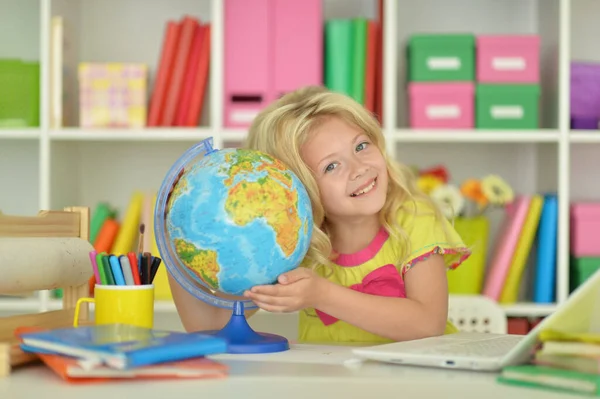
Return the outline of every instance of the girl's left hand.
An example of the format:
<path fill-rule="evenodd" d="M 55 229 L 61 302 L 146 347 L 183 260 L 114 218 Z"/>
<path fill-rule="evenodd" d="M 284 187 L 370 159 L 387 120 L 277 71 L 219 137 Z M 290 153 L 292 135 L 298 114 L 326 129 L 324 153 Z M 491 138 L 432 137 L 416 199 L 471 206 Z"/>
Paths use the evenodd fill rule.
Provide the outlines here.
<path fill-rule="evenodd" d="M 250 299 L 258 306 L 264 310 L 272 312 L 294 312 L 309 307 L 315 307 L 324 291 L 327 280 L 323 278 L 311 270 L 304 267 L 303 266 L 278 276 L 278 283 L 273 285 L 252 286 L 251 290 L 245 292 L 244 296 Z"/>

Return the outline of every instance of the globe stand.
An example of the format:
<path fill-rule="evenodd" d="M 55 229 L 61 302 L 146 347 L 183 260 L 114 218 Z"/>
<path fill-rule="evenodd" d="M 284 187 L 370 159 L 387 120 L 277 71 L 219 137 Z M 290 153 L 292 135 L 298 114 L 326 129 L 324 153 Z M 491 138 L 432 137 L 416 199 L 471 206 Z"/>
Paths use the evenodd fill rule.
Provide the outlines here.
<path fill-rule="evenodd" d="M 227 353 L 247 353 L 265 353 L 285 351 L 289 349 L 289 345 L 288 341 L 285 337 L 273 334 L 265 333 L 258 333 L 253 330 L 248 323 L 244 313 L 244 304 L 240 301 L 235 301 L 234 303 L 232 315 L 228 323 L 220 330 L 201 331 L 204 334 L 214 335 L 228 340 Z"/>

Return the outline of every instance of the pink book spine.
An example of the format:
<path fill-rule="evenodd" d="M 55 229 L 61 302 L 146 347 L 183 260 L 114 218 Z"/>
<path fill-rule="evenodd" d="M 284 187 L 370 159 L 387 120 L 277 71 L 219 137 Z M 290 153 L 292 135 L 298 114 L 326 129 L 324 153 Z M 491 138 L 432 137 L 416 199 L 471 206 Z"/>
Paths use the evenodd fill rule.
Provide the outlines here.
<path fill-rule="evenodd" d="M 520 233 L 529 209 L 530 199 L 528 196 L 518 196 L 511 205 L 512 209 L 507 209 L 507 216 L 509 219 L 505 228 L 498 239 L 498 245 L 490 266 L 483 292 L 483 295 L 495 300 L 499 300 L 509 268 L 511 264 L 515 249 L 519 239 Z"/>

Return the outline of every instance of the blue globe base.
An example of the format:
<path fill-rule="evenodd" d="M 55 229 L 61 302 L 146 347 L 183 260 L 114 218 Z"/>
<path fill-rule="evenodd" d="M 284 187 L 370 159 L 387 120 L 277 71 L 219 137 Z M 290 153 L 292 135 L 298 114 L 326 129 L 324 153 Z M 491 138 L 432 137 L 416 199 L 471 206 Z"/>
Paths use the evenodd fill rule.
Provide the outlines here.
<path fill-rule="evenodd" d="M 244 307 L 242 302 L 236 301 L 234 304 L 232 316 L 226 326 L 220 330 L 202 331 L 202 333 L 217 336 L 226 339 L 228 343 L 227 353 L 245 354 L 256 353 L 264 353 L 279 352 L 289 350 L 289 342 L 285 337 L 273 334 L 265 333 L 257 333 L 250 327 L 244 314 Z"/>

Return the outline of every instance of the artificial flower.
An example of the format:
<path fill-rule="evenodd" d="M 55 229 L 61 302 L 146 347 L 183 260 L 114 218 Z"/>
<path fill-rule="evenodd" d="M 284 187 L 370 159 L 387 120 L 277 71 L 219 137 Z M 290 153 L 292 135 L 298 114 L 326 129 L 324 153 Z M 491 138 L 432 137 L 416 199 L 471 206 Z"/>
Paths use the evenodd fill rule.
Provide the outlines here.
<path fill-rule="evenodd" d="M 450 184 L 445 184 L 437 187 L 431 192 L 430 196 L 432 199 L 438 206 L 444 215 L 449 219 L 456 217 L 461 214 L 465 205 L 465 199 L 462 195 L 459 188 L 457 186 Z"/>
<path fill-rule="evenodd" d="M 474 202 L 481 208 L 487 205 L 488 201 L 487 197 L 483 193 L 481 185 L 481 181 L 476 179 L 468 179 L 464 181 L 460 187 L 460 191 L 465 198 Z"/>
<path fill-rule="evenodd" d="M 430 175 L 424 175 L 417 178 L 417 185 L 420 190 L 429 195 L 434 189 L 444 184 L 442 180 L 436 176 Z"/>
<path fill-rule="evenodd" d="M 482 180 L 481 185 L 481 190 L 491 204 L 503 206 L 514 201 L 514 194 L 512 189 L 504 179 L 496 175 L 489 175 Z"/>
<path fill-rule="evenodd" d="M 439 165 L 428 169 L 422 170 L 418 173 L 422 176 L 433 176 L 437 177 L 442 180 L 443 183 L 448 183 L 449 179 L 449 174 L 447 170 L 444 166 Z"/>

